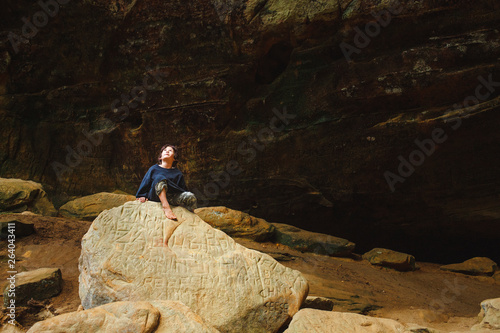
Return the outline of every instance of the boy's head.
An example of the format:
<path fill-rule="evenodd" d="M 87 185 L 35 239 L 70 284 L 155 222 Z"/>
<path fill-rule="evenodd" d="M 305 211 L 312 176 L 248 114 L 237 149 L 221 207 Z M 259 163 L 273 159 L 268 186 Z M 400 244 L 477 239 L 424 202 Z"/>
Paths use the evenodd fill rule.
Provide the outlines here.
<path fill-rule="evenodd" d="M 179 153 L 178 154 L 178 149 L 176 146 L 169 144 L 165 144 L 160 150 L 158 156 L 158 164 L 161 164 L 162 160 L 161 158 L 163 151 L 169 147 L 172 148 L 172 149 L 174 153 L 174 159 L 173 166 L 176 166 L 178 161 Z"/>

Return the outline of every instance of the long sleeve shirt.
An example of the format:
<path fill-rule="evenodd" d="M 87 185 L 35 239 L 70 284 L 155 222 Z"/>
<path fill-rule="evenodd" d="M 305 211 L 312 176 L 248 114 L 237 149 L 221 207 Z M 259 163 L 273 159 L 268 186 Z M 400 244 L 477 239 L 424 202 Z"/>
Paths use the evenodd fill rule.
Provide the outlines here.
<path fill-rule="evenodd" d="M 167 193 L 181 193 L 187 191 L 187 187 L 185 183 L 184 177 L 182 173 L 179 169 L 175 168 L 168 169 L 164 168 L 157 164 L 151 166 L 142 181 L 136 194 L 137 198 L 141 197 L 145 197 L 152 201 L 161 202 L 157 194 L 155 188 L 156 184 L 161 181 L 166 180 L 168 187 Z"/>

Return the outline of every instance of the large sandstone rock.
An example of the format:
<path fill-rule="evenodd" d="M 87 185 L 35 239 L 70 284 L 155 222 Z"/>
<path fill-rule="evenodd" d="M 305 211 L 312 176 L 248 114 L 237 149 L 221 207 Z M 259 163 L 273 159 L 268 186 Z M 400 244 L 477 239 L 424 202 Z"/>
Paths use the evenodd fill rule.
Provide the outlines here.
<path fill-rule="evenodd" d="M 182 302 L 216 328 L 223 332 L 274 332 L 286 321 L 297 312 L 308 291 L 308 284 L 299 272 L 286 268 L 269 256 L 239 245 L 223 232 L 213 228 L 196 215 L 181 207 L 172 208 L 180 223 L 166 219 L 159 203 L 153 202 L 141 203 L 134 201 L 101 213 L 82 240 L 82 252 L 79 263 L 80 275 L 79 293 L 84 308 L 89 309 L 109 302 L 125 300 L 174 300 Z M 167 245 L 162 244 L 165 238 Z"/>
<path fill-rule="evenodd" d="M 152 332 L 159 333 L 177 332 L 194 333 L 217 333 L 218 331 L 204 323 L 203 319 L 194 313 L 186 306 L 178 302 L 168 301 L 158 301 L 152 302 L 140 301 L 138 302 L 116 302 L 100 306 L 92 309 L 64 314 L 37 323 L 27 332 L 34 333 L 50 332 L 55 333 L 121 333 L 125 332 L 144 333 Z"/>
<path fill-rule="evenodd" d="M 495 299 L 491 299 L 481 302 L 481 311 L 479 315 L 481 322 L 473 327 L 473 330 L 489 329 L 496 330 L 500 330 L 500 297 Z"/>
<path fill-rule="evenodd" d="M 62 277 L 60 269 L 56 268 L 40 268 L 32 271 L 22 272 L 15 275 L 15 302 L 16 306 L 26 305 L 29 300 L 33 298 L 35 300 L 43 300 L 55 296 L 61 292 L 62 288 Z M 7 306 L 10 302 L 9 292 L 11 289 L 11 284 L 8 282 L 4 290 L 4 305 Z"/>
<path fill-rule="evenodd" d="M 239 211 L 230 209 L 222 206 L 216 207 L 208 207 L 196 209 L 195 213 L 213 227 L 223 231 L 227 234 L 233 237 L 237 237 L 246 238 L 257 241 L 266 241 L 274 235 L 275 227 L 263 219 L 254 217 L 246 213 Z"/>
<path fill-rule="evenodd" d="M 135 196 L 131 195 L 102 192 L 96 194 L 83 197 L 70 201 L 59 208 L 59 215 L 66 217 L 84 220 L 94 220 L 102 211 L 123 205 L 126 202 L 136 200 Z"/>
<path fill-rule="evenodd" d="M 492 260 L 488 258 L 484 257 L 476 257 L 467 260 L 462 263 L 453 264 L 445 265 L 440 267 L 441 270 L 456 272 L 465 274 L 470 275 L 476 275 L 491 276 L 497 271 L 498 267 L 496 263 Z"/>
<path fill-rule="evenodd" d="M 38 214 L 50 216 L 55 216 L 57 213 L 52 203 L 48 200 L 47 195 L 41 184 L 34 182 L 20 179 L 0 178 L 0 212 L 22 212 L 28 210 Z"/>
<path fill-rule="evenodd" d="M 279 223 L 272 223 L 276 228 L 275 237 L 275 241 L 304 252 L 312 252 L 318 254 L 333 256 L 347 256 L 354 250 L 355 244 L 345 239 L 324 234 L 307 231 L 291 225 Z"/>
<path fill-rule="evenodd" d="M 397 333 L 424 332 L 424 330 L 414 330 L 392 319 L 376 318 L 352 313 L 342 312 L 335 312 L 312 309 L 301 309 L 294 317 L 285 333 L 308 333 L 312 332 L 319 333 Z"/>
<path fill-rule="evenodd" d="M 401 271 L 412 271 L 416 269 L 415 262 L 415 258 L 411 255 L 404 253 L 387 249 L 379 248 L 375 248 L 370 251 L 364 254 L 363 258 L 370 262 L 372 265 L 376 265 L 395 269 Z"/>

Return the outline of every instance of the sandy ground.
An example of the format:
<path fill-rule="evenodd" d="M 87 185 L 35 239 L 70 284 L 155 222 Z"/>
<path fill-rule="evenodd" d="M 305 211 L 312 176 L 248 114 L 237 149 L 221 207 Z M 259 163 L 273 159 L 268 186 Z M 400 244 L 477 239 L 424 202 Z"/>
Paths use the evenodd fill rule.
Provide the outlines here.
<path fill-rule="evenodd" d="M 439 265 L 428 263 L 418 262 L 419 270 L 404 273 L 371 265 L 366 261 L 355 258 L 336 258 L 299 252 L 279 244 L 269 243 L 258 243 L 242 239 L 236 239 L 240 244 L 269 254 L 286 266 L 301 271 L 310 283 L 309 295 L 323 296 L 331 299 L 335 302 L 334 311 L 349 311 L 379 317 L 391 318 L 406 323 L 412 323 L 449 332 L 454 331 L 469 330 L 472 325 L 476 324 L 481 300 L 500 297 L 500 282 L 490 277 L 474 277 L 439 270 Z M 36 233 L 16 240 L 16 268 L 18 272 L 44 267 L 57 267 L 61 269 L 63 278 L 63 291 L 56 297 L 29 307 L 17 309 L 17 319 L 27 329 L 35 322 L 49 316 L 75 311 L 81 303 L 78 294 L 78 260 L 80 253 L 80 240 L 92 223 L 62 218 L 44 217 L 15 214 L 22 220 L 29 220 L 35 223 Z M 0 285 L 5 285 L 7 274 L 6 246 L 2 245 L 0 251 Z"/>

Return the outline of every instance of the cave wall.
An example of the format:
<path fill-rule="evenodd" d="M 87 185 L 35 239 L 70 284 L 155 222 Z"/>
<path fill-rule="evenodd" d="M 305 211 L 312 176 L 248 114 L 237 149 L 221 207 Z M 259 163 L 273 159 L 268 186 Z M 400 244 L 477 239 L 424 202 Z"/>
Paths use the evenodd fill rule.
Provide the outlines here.
<path fill-rule="evenodd" d="M 307 229 L 346 237 L 357 243 L 359 252 L 377 245 L 415 253 L 419 259 L 446 262 L 478 255 L 494 257 L 500 237 L 499 107 L 500 73 L 500 5 L 494 1 L 282 1 L 278 0 L 176 1 L 46 0 L 44 22 L 41 3 L 8 0 L 1 14 L 0 83 L 0 176 L 41 181 L 57 206 L 72 197 L 116 189 L 134 193 L 148 167 L 155 161 L 158 149 L 167 142 L 179 145 L 182 154 L 180 166 L 202 205 L 225 205 L 273 221 L 293 224 Z"/>

